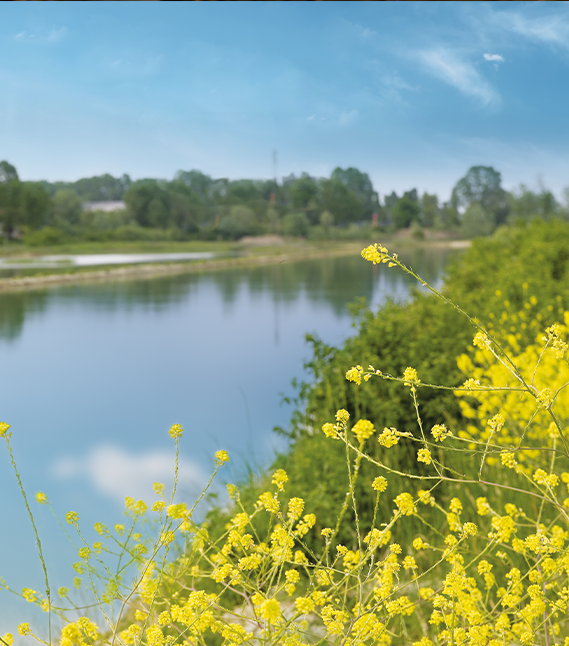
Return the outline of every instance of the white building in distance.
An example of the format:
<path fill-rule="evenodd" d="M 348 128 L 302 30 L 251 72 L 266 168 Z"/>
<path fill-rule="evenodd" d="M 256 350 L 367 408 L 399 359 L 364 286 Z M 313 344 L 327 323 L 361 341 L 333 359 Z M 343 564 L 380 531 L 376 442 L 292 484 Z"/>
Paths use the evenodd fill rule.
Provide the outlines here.
<path fill-rule="evenodd" d="M 95 201 L 91 202 L 85 202 L 81 205 L 84 211 L 99 211 L 97 210 L 108 212 L 123 210 L 126 208 L 124 201 Z"/>

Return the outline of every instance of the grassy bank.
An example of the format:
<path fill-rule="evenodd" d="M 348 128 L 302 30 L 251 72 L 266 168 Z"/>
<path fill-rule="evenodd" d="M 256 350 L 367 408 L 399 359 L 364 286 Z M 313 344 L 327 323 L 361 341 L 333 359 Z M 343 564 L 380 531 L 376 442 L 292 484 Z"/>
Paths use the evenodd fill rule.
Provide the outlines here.
<path fill-rule="evenodd" d="M 197 272 L 264 264 L 272 264 L 345 255 L 357 254 L 365 242 L 348 242 L 326 241 L 312 242 L 300 239 L 282 239 L 274 236 L 243 239 L 240 243 L 230 243 L 223 241 L 204 242 L 200 241 L 188 242 L 141 241 L 122 243 L 77 243 L 46 247 L 24 248 L 20 245 L 8 245 L 0 255 L 11 260 L 32 261 L 42 256 L 53 255 L 163 253 L 190 252 L 212 252 L 216 254 L 215 258 L 193 261 L 85 267 L 72 267 L 66 266 L 56 269 L 4 270 L 0 275 L 0 292 L 15 291 L 76 282 L 132 279 Z M 410 237 L 399 240 L 401 249 L 418 248 L 459 247 L 470 242 L 449 240 L 416 240 Z"/>

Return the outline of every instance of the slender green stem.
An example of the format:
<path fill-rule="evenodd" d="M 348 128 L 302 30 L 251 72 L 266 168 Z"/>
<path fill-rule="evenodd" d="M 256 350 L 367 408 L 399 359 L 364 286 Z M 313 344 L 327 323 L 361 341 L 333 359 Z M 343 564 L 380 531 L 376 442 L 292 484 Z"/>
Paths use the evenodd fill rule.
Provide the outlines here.
<path fill-rule="evenodd" d="M 47 602 L 48 604 L 48 638 L 50 646 L 51 644 L 51 595 L 46 564 L 43 556 L 41 543 L 33 515 L 28 503 L 27 497 L 21 480 L 9 441 L 9 434 L 5 438 L 5 439 L 11 462 L 13 468 L 17 479 L 20 491 L 23 497 L 24 501 L 34 532 L 38 549 L 39 558 L 41 562 L 45 580 Z"/>

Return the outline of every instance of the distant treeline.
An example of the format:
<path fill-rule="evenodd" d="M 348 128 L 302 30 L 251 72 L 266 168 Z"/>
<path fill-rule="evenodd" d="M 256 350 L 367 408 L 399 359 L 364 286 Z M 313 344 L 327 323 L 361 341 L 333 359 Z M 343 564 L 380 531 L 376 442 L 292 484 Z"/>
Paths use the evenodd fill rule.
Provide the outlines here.
<path fill-rule="evenodd" d="M 304 173 L 299 177 L 291 175 L 281 180 L 215 179 L 197 170 L 179 171 L 172 181 L 153 179 L 132 180 L 128 175 L 116 178 L 108 174 L 71 182 L 20 182 L 16 168 L 4 160 L 0 164 L 0 226 L 4 239 L 21 239 L 30 244 L 54 244 L 69 239 L 103 240 L 112 239 L 238 239 L 244 236 L 270 233 L 319 239 L 338 238 L 369 238 L 375 229 L 390 230 L 413 227 L 419 238 L 425 229 L 447 230 L 468 237 L 488 235 L 500 225 L 535 219 L 569 218 L 567 205 L 561 206 L 550 191 L 543 188 L 535 193 L 523 185 L 512 194 L 501 187 L 501 175 L 491 167 L 474 166 L 454 187 L 450 201 L 441 203 L 437 195 L 410 190 L 399 196 L 394 192 L 380 199 L 368 175 L 355 168 L 336 168 L 328 178 L 316 178 Z M 85 208 L 85 202 L 124 202 L 124 207 L 111 210 Z"/>

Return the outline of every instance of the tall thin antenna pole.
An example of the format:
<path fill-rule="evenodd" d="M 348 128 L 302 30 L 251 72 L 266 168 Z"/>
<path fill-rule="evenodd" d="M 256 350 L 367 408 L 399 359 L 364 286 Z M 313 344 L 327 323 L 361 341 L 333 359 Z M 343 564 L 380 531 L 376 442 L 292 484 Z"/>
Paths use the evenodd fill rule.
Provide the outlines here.
<path fill-rule="evenodd" d="M 277 183 L 278 185 L 277 174 L 277 152 L 275 149 L 273 152 L 273 172 L 275 183 Z"/>

